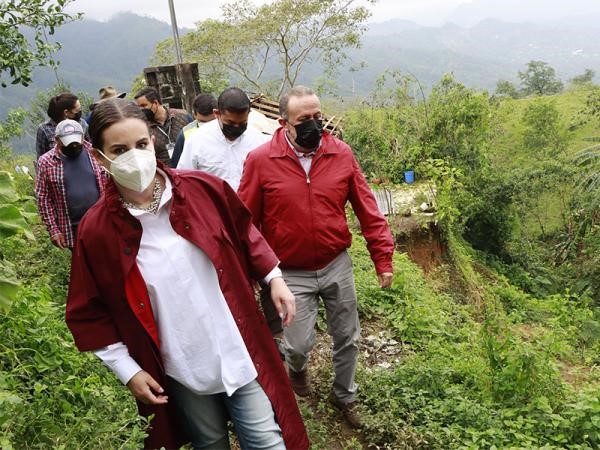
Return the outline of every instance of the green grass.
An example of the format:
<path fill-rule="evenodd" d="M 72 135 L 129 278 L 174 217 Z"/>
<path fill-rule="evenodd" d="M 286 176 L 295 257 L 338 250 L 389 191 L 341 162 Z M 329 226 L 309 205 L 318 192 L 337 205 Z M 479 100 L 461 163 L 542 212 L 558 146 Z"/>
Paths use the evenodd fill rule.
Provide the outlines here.
<path fill-rule="evenodd" d="M 598 341 L 591 342 L 588 330 L 600 325 L 586 301 L 566 294 L 537 299 L 510 285 L 507 280 L 486 270 L 485 274 L 478 270 L 472 253 L 466 248 L 454 248 L 454 263 L 439 270 L 436 276 L 444 279 L 444 293 L 438 291 L 403 254 L 395 257 L 396 279 L 392 290 L 383 292 L 375 285 L 367 253 L 359 237 L 352 250 L 363 317 L 384 319 L 404 348 L 403 361 L 390 369 L 362 366 L 358 374 L 362 398 L 368 410 L 366 442 L 384 448 L 434 448 L 438 449 L 471 448 L 596 448 L 600 443 L 600 374 L 597 368 Z M 456 286 L 447 286 L 447 272 L 458 263 L 464 282 Z M 567 368 L 579 368 L 580 376 L 574 385 Z M 464 298 L 475 300 L 472 304 L 464 304 Z M 473 299 L 472 292 L 479 292 L 479 298 Z"/>
<path fill-rule="evenodd" d="M 500 130 L 496 135 L 490 150 L 490 156 L 499 169 L 508 170 L 529 165 L 538 159 L 539 155 L 527 151 L 521 145 L 524 131 L 523 116 L 528 105 L 534 102 L 539 101 L 540 97 L 530 97 L 522 99 L 506 99 L 501 102 L 497 111 L 496 124 L 500 126 Z M 585 88 L 568 90 L 560 94 L 542 97 L 542 99 L 556 102 L 557 109 L 559 110 L 562 124 L 568 129 L 568 137 L 569 143 L 566 154 L 573 157 L 578 151 L 590 145 L 584 139 L 600 135 L 598 128 L 600 124 L 593 120 L 587 123 L 578 125 L 580 121 L 580 111 L 584 108 L 589 89 Z"/>
<path fill-rule="evenodd" d="M 550 164 L 558 162 L 564 169 L 565 173 L 549 177 L 547 186 L 532 203 L 525 205 L 517 212 L 522 216 L 521 232 L 528 236 L 544 238 L 559 230 L 564 224 L 564 212 L 578 182 L 576 166 L 574 159 L 579 152 L 590 145 L 586 138 L 600 136 L 597 118 L 582 124 L 582 113 L 589 88 L 580 88 L 552 96 L 527 98 L 518 100 L 508 99 L 502 101 L 496 112 L 495 122 L 497 129 L 489 149 L 488 156 L 498 172 L 517 176 L 542 170 Z M 542 101 L 554 102 L 559 113 L 559 122 L 566 144 L 565 150 L 556 154 L 529 149 L 523 144 L 525 131 L 524 118 L 527 108 L 534 103 Z"/>
<path fill-rule="evenodd" d="M 448 261 L 427 277 L 403 253 L 394 256 L 395 278 L 392 289 L 380 290 L 363 238 L 356 234 L 352 250 L 362 327 L 370 333 L 383 333 L 396 341 L 398 353 L 389 360 L 390 366 L 375 365 L 363 351 L 357 377 L 366 426 L 361 434 L 351 435 L 341 430 L 339 414 L 325 401 L 331 382 L 331 367 L 324 364 L 314 368 L 316 397 L 300 404 L 314 449 L 354 449 L 370 447 L 384 449 L 487 449 L 496 448 L 591 449 L 600 447 L 600 312 L 584 298 L 565 290 L 553 295 L 535 296 L 524 292 L 498 273 L 460 239 L 448 234 Z M 34 224 L 35 242 L 18 237 L 0 241 L 1 257 L 12 262 L 24 286 L 10 312 L 0 317 L 0 448 L 137 448 L 143 437 L 144 422 L 137 416 L 131 395 L 95 357 L 76 352 L 63 319 L 69 255 L 52 247 L 42 226 Z M 31 183 L 23 180 L 19 188 L 24 192 L 31 192 Z"/>

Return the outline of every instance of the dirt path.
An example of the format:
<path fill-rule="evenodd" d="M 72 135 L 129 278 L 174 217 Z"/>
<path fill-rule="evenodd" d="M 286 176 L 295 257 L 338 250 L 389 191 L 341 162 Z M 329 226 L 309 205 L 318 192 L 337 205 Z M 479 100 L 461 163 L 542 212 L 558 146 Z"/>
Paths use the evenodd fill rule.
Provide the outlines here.
<path fill-rule="evenodd" d="M 330 336 L 326 332 L 317 330 L 316 344 L 311 354 L 308 368 L 311 382 L 312 391 L 310 396 L 305 398 L 297 397 L 308 430 L 312 445 L 312 449 L 327 450 L 372 450 L 377 447 L 368 445 L 368 438 L 359 430 L 353 429 L 348 425 L 339 411 L 331 405 L 328 399 L 333 377 L 332 360 L 332 344 Z M 363 367 L 374 365 L 385 367 L 394 363 L 399 357 L 401 350 L 400 344 L 388 338 L 381 325 L 373 322 L 367 323 L 362 322 L 363 331 L 360 346 L 359 366 Z"/>

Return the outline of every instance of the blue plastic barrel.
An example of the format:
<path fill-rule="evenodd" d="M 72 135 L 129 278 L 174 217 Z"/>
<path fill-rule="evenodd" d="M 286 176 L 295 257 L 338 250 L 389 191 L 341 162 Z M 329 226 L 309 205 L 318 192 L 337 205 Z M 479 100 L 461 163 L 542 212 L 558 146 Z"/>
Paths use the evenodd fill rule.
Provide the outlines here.
<path fill-rule="evenodd" d="M 411 184 L 414 183 L 414 171 L 412 170 L 408 170 L 404 172 L 404 177 L 405 181 L 407 184 Z"/>

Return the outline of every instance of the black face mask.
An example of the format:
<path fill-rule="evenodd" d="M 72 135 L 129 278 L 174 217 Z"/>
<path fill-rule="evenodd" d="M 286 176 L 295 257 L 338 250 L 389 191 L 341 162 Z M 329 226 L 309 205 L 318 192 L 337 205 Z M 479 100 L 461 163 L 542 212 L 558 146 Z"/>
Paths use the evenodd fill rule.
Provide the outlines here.
<path fill-rule="evenodd" d="M 294 126 L 297 135 L 295 140 L 296 144 L 305 149 L 314 149 L 318 147 L 323 131 L 323 124 L 321 119 L 310 119 Z"/>
<path fill-rule="evenodd" d="M 155 113 L 149 108 L 143 108 L 142 111 L 145 114 L 147 121 L 151 122 L 155 121 Z"/>
<path fill-rule="evenodd" d="M 228 124 L 222 123 L 222 131 L 224 136 L 229 140 L 234 140 L 238 138 L 246 131 L 247 127 L 247 123 L 240 124 L 239 126 L 235 126 Z"/>
<path fill-rule="evenodd" d="M 80 121 L 82 117 L 82 112 L 80 111 L 78 112 L 73 114 L 73 116 L 72 120 L 77 121 L 75 122 L 80 122 Z"/>
<path fill-rule="evenodd" d="M 62 148 L 62 153 L 67 157 L 71 159 L 74 159 L 78 157 L 82 151 L 82 145 L 78 143 L 72 143 L 67 146 Z"/>

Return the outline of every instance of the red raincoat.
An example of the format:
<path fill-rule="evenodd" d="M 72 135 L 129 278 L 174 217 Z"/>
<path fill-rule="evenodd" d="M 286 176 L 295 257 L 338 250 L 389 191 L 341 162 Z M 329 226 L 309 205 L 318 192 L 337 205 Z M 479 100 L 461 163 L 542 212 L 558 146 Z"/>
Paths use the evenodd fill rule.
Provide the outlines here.
<path fill-rule="evenodd" d="M 277 258 L 252 223 L 250 214 L 227 183 L 213 176 L 196 171 L 175 171 L 162 167 L 173 183 L 173 195 L 170 219 L 174 231 L 206 252 L 216 269 L 220 286 L 258 373 L 258 380 L 271 402 L 288 449 L 308 449 L 309 443 L 293 392 L 269 330 L 255 300 L 250 278 L 261 279 L 277 264 Z M 66 312 L 66 320 L 79 351 L 92 351 L 120 341 L 126 344 L 130 354 L 140 366 L 165 387 L 166 383 L 157 332 L 145 283 L 136 264 L 142 230 L 141 224 L 122 205 L 116 187 L 112 181 L 107 185 L 105 194 L 86 214 L 80 224 L 73 258 Z M 149 435 L 145 443 L 145 448 L 177 448 L 188 441 L 177 420 L 178 415 L 173 404 L 161 405 L 145 405 L 138 402 L 139 412 L 145 416 L 154 414 Z"/>

